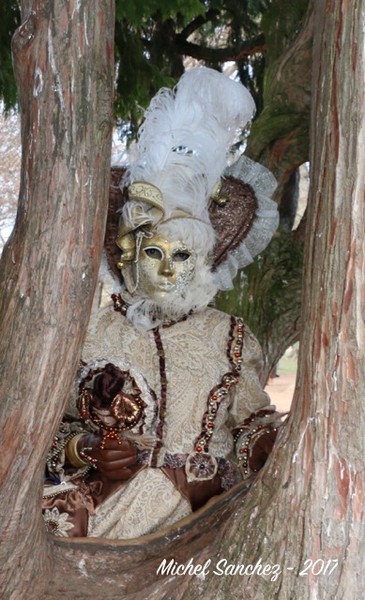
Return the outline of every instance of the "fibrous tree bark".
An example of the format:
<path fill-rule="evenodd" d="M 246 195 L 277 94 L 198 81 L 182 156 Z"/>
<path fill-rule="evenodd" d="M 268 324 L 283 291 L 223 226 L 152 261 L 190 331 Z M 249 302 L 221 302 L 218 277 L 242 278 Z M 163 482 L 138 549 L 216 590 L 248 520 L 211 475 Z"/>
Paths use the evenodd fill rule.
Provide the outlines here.
<path fill-rule="evenodd" d="M 278 564 L 282 573 L 276 582 L 259 578 L 236 577 L 225 581 L 221 587 L 229 597 L 260 600 L 265 598 L 342 600 L 365 597 L 362 549 L 365 537 L 364 514 L 364 467 L 365 443 L 364 394 L 365 390 L 364 295 L 364 204 L 365 70 L 364 3 L 356 0 L 345 2 L 340 0 L 330 3 L 315 3 L 314 14 L 315 29 L 313 55 L 311 150 L 312 175 L 306 245 L 303 293 L 303 317 L 304 329 L 299 360 L 299 374 L 292 412 L 270 465 L 260 477 L 240 512 L 242 531 L 235 534 L 232 526 L 225 534 L 222 554 L 231 562 Z M 204 590 L 214 592 L 211 583 Z"/>
<path fill-rule="evenodd" d="M 278 183 L 275 198 L 279 206 L 280 220 L 279 230 L 270 246 L 245 272 L 238 275 L 232 292 L 221 294 L 217 304 L 224 311 L 243 316 L 259 340 L 264 352 L 265 368 L 262 374 L 262 380 L 264 384 L 287 348 L 299 339 L 301 328 L 301 294 L 303 245 L 301 231 L 292 232 L 292 227 L 297 205 L 298 183 L 298 167 L 309 159 L 309 136 L 313 26 L 313 3 L 303 0 L 297 3 L 288 3 L 282 0 L 275 0 L 265 16 L 262 24 L 267 42 L 266 62 L 262 111 L 252 125 L 246 152 L 253 159 L 266 166 L 276 176 Z M 304 230 L 304 220 L 299 227 Z"/>
<path fill-rule="evenodd" d="M 365 13 L 362 0 L 334 0 L 331 4 L 316 3 L 313 87 L 311 205 L 306 245 L 306 272 L 303 291 L 305 327 L 299 362 L 299 376 L 292 414 L 281 434 L 273 456 L 247 495 L 239 488 L 213 502 L 194 517 L 161 534 L 127 542 L 95 540 L 45 540 L 36 506 L 39 499 L 41 463 L 63 405 L 61 386 L 66 389 L 71 381 L 80 333 L 86 321 L 76 296 L 86 264 L 69 275 L 63 271 L 55 282 L 71 302 L 71 309 L 63 307 L 67 317 L 64 331 L 58 331 L 59 339 L 47 364 L 40 363 L 39 345 L 51 342 L 58 305 L 55 297 L 46 314 L 50 269 L 46 269 L 48 252 L 38 264 L 37 290 L 26 269 L 18 269 L 26 255 L 36 261 L 31 244 L 18 251 L 15 236 L 6 250 L 5 288 L 10 290 L 5 305 L 8 344 L 15 344 L 15 360 L 4 373 L 8 378 L 1 413 L 6 442 L 1 450 L 6 466 L 3 477 L 6 507 L 1 506 L 1 522 L 4 527 L 1 550 L 5 567 L 5 598 L 36 598 L 130 598 L 187 599 L 204 598 L 262 600 L 267 598 L 341 600 L 364 597 L 363 553 L 364 531 L 363 507 L 364 487 L 365 422 L 363 402 L 365 382 L 364 330 L 364 130 Z M 156 574 L 160 561 L 175 558 L 178 562 L 192 559 L 196 565 L 212 560 L 205 577 Z M 69 229 L 64 224 L 63 243 L 58 240 L 53 262 L 59 258 L 64 243 L 74 251 L 75 235 L 80 232 L 78 219 Z M 33 378 L 29 374 L 27 350 L 16 337 L 15 316 L 22 326 L 23 340 L 34 333 L 37 343 L 32 342 Z M 221 566 L 259 565 L 253 575 L 216 574 L 218 560 Z M 30 310 L 39 285 L 43 320 Z M 15 378 L 15 366 L 22 359 L 25 372 Z M 53 582 L 42 591 L 39 577 Z M 74 309 L 83 324 L 75 326 L 72 314 Z M 32 225 L 34 233 L 51 234 Z M 45 248 L 53 253 L 54 237 Z M 70 355 L 63 350 L 68 343 Z M 25 572 L 19 575 L 19 563 Z M 21 298 L 23 288 L 29 293 Z"/>
<path fill-rule="evenodd" d="M 293 171 L 308 159 L 309 143 L 309 122 L 311 91 L 312 45 L 313 33 L 313 3 L 303 0 L 289 5 L 285 0 L 275 0 L 263 20 L 263 28 L 268 45 L 263 96 L 263 110 L 252 126 L 251 134 L 248 140 L 247 153 L 255 160 L 259 161 L 272 171 L 279 181 L 277 197 L 280 202 L 284 187 Z M 299 20 L 300 13 L 305 14 Z"/>
<path fill-rule="evenodd" d="M 1 542 L 0 555 L 3 598 L 39 598 L 41 583 L 49 580 L 52 558 L 39 511 L 42 475 L 46 449 L 50 444 L 65 405 L 78 360 L 79 350 L 86 328 L 95 286 L 104 231 L 109 183 L 110 145 L 112 124 L 113 68 L 113 1 L 109 0 L 83 2 L 54 0 L 45 3 L 38 0 L 23 0 L 22 5 L 22 24 L 13 38 L 14 63 L 20 98 L 22 125 L 22 172 L 18 214 L 13 234 L 4 251 L 1 263 L 0 294 L 0 316 L 1 326 L 0 347 L 1 499 L 0 512 Z"/>

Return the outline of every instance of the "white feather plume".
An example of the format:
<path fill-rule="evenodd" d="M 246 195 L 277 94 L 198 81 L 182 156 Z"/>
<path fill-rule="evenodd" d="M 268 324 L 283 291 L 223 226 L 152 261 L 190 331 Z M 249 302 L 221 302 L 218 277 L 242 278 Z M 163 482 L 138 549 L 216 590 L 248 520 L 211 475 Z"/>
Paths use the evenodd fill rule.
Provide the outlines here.
<path fill-rule="evenodd" d="M 198 218 L 209 222 L 207 201 L 226 166 L 227 153 L 234 140 L 238 129 L 243 128 L 252 117 L 255 107 L 253 99 L 244 86 L 213 70 L 203 67 L 198 67 L 186 72 L 182 77 L 174 90 L 162 89 L 155 96 L 145 114 L 145 119 L 140 130 L 134 159 L 130 168 L 128 177 L 129 181 L 147 181 L 157 186 L 162 191 L 167 218 L 176 207 L 187 211 Z"/>

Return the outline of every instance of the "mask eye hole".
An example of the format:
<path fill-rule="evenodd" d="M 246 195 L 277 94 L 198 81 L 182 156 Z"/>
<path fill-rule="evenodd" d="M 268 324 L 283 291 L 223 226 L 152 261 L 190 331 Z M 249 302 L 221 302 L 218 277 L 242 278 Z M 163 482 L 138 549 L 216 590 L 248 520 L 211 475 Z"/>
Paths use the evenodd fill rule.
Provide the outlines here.
<path fill-rule="evenodd" d="M 190 257 L 190 253 L 186 251 L 177 251 L 173 256 L 173 260 L 176 262 L 182 262 L 186 261 Z"/>
<path fill-rule="evenodd" d="M 161 261 L 163 257 L 163 253 L 162 252 L 159 248 L 155 247 L 148 247 L 144 249 L 145 254 L 150 258 Z"/>

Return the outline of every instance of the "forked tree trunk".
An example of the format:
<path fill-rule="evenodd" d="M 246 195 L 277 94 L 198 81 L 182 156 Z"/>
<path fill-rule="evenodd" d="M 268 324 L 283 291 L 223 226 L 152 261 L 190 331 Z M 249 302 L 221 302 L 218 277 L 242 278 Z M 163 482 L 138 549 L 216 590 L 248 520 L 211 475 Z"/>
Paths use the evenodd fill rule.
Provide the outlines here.
<path fill-rule="evenodd" d="M 20 96 L 22 119 L 22 179 L 15 231 L 4 251 L 1 263 L 0 300 L 0 373 L 1 475 L 0 532 L 1 598 L 40 598 L 39 584 L 50 579 L 52 556 L 39 511 L 43 465 L 45 455 L 63 411 L 78 362 L 79 350 L 86 328 L 95 286 L 104 231 L 109 184 L 110 146 L 112 123 L 113 72 L 113 37 L 114 17 L 112 0 L 64 1 L 23 0 L 22 5 L 23 23 L 13 39 L 14 62 Z"/>
<path fill-rule="evenodd" d="M 170 531 L 134 541 L 68 540 L 45 541 L 37 513 L 40 466 L 56 420 L 62 411 L 60 386 L 67 387 L 72 378 L 72 362 L 77 358 L 76 341 L 69 338 L 70 356 L 64 352 L 67 331 L 78 337 L 83 327 L 71 329 L 70 311 L 60 298 L 66 326 L 46 366 L 41 362 L 39 324 L 46 333 L 43 344 L 50 343 L 59 308 L 54 299 L 42 321 L 32 317 L 34 279 L 25 286 L 27 271 L 17 275 L 18 287 L 10 289 L 8 321 L 14 323 L 15 313 L 23 328 L 23 340 L 38 332 L 37 347 L 30 346 L 34 375 L 27 378 L 27 349 L 9 329 L 8 339 L 16 358 L 9 369 L 22 359 L 25 371 L 8 385 L 9 400 L 4 418 L 7 445 L 1 451 L 7 465 L 1 519 L 5 526 L 1 549 L 4 561 L 8 555 L 4 598 L 99 599 L 226 599 L 265 600 L 269 598 L 290 599 L 351 600 L 365 597 L 363 566 L 364 525 L 363 521 L 365 433 L 364 410 L 365 375 L 364 346 L 364 170 L 364 8 L 362 0 L 335 1 L 329 4 L 315 3 L 314 104 L 312 127 L 312 191 L 307 243 L 307 264 L 303 296 L 305 329 L 299 363 L 299 379 L 290 421 L 283 432 L 272 460 L 244 500 L 240 488 L 232 491 Z M 50 282 L 61 290 L 72 284 L 71 296 L 75 311 L 80 309 L 76 294 L 83 270 L 75 271 L 65 283 L 65 270 L 54 283 L 45 269 L 48 253 L 35 276 L 46 309 Z M 197 565 L 211 559 L 205 577 L 155 574 L 162 559 L 191 560 Z M 254 575 L 219 575 L 217 564 L 220 559 L 232 564 L 258 565 Z M 30 578 L 39 583 L 38 569 L 47 582 L 45 594 L 31 592 Z M 24 254 L 14 255 L 16 264 L 34 249 L 27 243 Z M 47 414 L 44 405 L 51 392 L 54 399 Z M 67 247 L 71 228 L 63 228 Z M 62 259 L 62 244 L 52 260 Z M 51 238 L 46 252 L 54 252 Z M 23 298 L 23 313 L 17 314 Z M 33 182 L 34 172 L 26 170 Z"/>
<path fill-rule="evenodd" d="M 236 278 L 234 290 L 218 296 L 217 307 L 229 313 L 242 316 L 260 342 L 264 354 L 265 366 L 262 375 L 262 383 L 266 384 L 269 376 L 288 347 L 297 341 L 301 330 L 301 289 L 303 266 L 303 245 L 301 237 L 291 231 L 292 224 L 289 215 L 296 210 L 296 189 L 292 184 L 294 175 L 301 164 L 309 160 L 309 135 L 313 25 L 313 3 L 303 0 L 291 4 L 284 0 L 274 0 L 264 20 L 264 31 L 268 40 L 263 110 L 253 124 L 246 152 L 253 159 L 263 164 L 274 174 L 279 184 L 274 196 L 280 207 L 280 222 L 279 231 L 267 249 Z M 298 14 L 304 11 L 308 3 L 307 13 L 298 32 Z"/>

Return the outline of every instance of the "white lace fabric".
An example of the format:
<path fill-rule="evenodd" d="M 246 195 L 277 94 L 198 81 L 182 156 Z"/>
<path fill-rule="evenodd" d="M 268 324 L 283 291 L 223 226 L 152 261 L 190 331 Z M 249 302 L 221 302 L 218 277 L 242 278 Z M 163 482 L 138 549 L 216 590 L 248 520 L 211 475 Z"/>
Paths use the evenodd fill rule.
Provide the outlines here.
<path fill-rule="evenodd" d="M 159 329 L 166 361 L 167 389 L 166 414 L 164 418 L 162 446 L 158 456 L 157 466 L 163 465 L 166 452 L 173 454 L 192 452 L 201 428 L 209 392 L 231 368 L 226 353 L 230 327 L 230 316 L 213 309 L 207 309 L 169 327 Z M 88 535 L 118 538 L 128 538 L 152 532 L 185 516 L 191 511 L 190 506 L 160 469 L 147 467 L 97 508 L 95 515 L 90 518 Z M 130 369 L 144 391 L 144 400 L 147 405 L 143 434 L 156 438 L 156 428 L 160 419 L 158 401 L 160 397 L 160 367 L 153 332 L 138 332 L 129 321 L 118 312 L 108 306 L 101 310 L 91 326 L 84 346 L 83 361 L 89 362 L 106 360 Z M 246 328 L 244 336 L 242 355 L 242 368 L 239 383 L 231 389 L 220 405 L 215 422 L 214 432 L 208 449 L 212 455 L 233 460 L 233 439 L 230 430 L 239 424 L 253 412 L 269 405 L 268 397 L 261 387 L 258 376 L 262 362 L 261 350 L 252 333 Z M 155 393 L 147 393 L 148 388 Z"/>
<path fill-rule="evenodd" d="M 201 429 L 202 418 L 205 411 L 209 392 L 231 368 L 226 354 L 231 317 L 214 309 L 208 309 L 170 327 L 159 329 L 165 355 L 167 381 L 167 403 L 163 439 L 165 451 L 172 453 L 189 453 L 193 448 L 195 440 Z M 141 386 L 143 379 L 159 400 L 160 396 L 160 378 L 159 359 L 152 331 L 142 332 L 136 330 L 125 317 L 108 306 L 101 310 L 97 321 L 91 325 L 85 344 L 82 359 L 88 363 L 97 360 L 114 361 L 130 369 Z M 229 429 L 240 423 L 252 413 L 269 404 L 268 396 L 262 389 L 258 377 L 262 364 L 262 355 L 258 342 L 246 326 L 242 354 L 242 368 L 239 382 L 221 404 L 215 424 L 215 431 L 211 444 L 211 450 L 216 456 L 227 457 L 233 447 Z M 152 410 L 147 409 L 148 416 L 145 421 L 144 432 L 153 435 L 157 420 L 155 405 Z M 150 406 L 153 394 L 146 394 L 143 399 Z"/>

